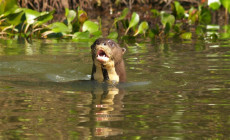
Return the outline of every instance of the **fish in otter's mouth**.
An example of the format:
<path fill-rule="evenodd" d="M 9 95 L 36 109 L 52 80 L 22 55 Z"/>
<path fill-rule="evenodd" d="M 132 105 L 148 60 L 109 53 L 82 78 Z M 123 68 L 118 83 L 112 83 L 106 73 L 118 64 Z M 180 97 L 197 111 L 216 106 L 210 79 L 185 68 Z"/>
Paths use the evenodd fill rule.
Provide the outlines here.
<path fill-rule="evenodd" d="M 108 61 L 109 59 L 109 57 L 104 50 L 100 49 L 102 50 L 98 50 L 97 53 L 96 58 L 99 62 L 103 63 Z"/>

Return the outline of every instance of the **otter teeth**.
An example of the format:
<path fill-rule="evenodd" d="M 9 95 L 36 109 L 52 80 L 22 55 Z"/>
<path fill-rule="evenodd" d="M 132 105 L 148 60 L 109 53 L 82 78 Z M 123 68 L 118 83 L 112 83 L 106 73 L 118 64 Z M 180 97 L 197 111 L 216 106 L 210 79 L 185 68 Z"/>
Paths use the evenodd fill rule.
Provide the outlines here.
<path fill-rule="evenodd" d="M 106 57 L 106 55 L 101 55 L 103 56 L 97 55 L 97 57 Z"/>
<path fill-rule="evenodd" d="M 97 60 L 99 61 L 103 61 L 104 62 L 109 60 L 109 58 L 105 55 L 99 56 L 101 55 L 97 55 Z"/>
<path fill-rule="evenodd" d="M 97 57 L 107 57 L 108 58 L 105 54 L 103 55 L 99 55 L 98 53 Z"/>
<path fill-rule="evenodd" d="M 109 59 L 110 58 L 106 55 L 105 51 L 101 50 L 100 49 L 97 53 L 97 60 L 102 63 L 108 61 Z"/>

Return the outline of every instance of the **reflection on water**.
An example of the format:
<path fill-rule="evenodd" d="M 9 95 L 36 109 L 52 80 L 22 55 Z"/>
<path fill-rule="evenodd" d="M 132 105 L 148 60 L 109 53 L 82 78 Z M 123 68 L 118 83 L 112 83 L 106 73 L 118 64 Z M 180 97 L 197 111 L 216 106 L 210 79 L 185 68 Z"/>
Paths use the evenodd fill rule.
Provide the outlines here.
<path fill-rule="evenodd" d="M 99 84 L 89 81 L 79 81 L 67 83 L 60 83 L 36 81 L 24 81 L 19 78 L 12 81 L 12 78 L 5 78 L 4 81 L 9 81 L 3 84 L 12 85 L 7 87 L 1 87 L 0 93 L 1 111 L 1 115 L 0 115 L 2 127 L 1 128 L 1 135 L 6 138 L 12 139 L 25 138 L 30 138 L 32 139 L 37 137 L 44 138 L 61 138 L 65 139 L 70 138 L 82 138 L 87 139 L 93 136 L 98 137 L 105 137 L 122 134 L 123 130 L 119 128 L 115 128 L 105 125 L 114 122 L 122 121 L 124 117 L 122 113 L 123 104 L 122 100 L 124 95 L 124 91 L 114 86 L 110 86 L 103 84 Z M 68 90 L 71 89 L 77 89 L 82 87 L 83 91 Z M 13 88 L 20 85 L 22 89 Z M 87 87 L 89 90 L 84 91 Z"/>
<path fill-rule="evenodd" d="M 32 46 L 24 42 L 11 40 L 1 40 L 0 47 L 0 135 L 1 139 L 229 139 L 229 133 L 230 123 L 229 114 L 230 106 L 229 102 L 230 76 L 230 56 L 229 41 L 225 40 L 215 43 L 199 40 L 194 40 L 183 42 L 176 40 L 170 40 L 166 43 L 144 41 L 131 44 L 127 43 L 122 44 L 128 49 L 125 58 L 126 66 L 128 77 L 128 83 L 116 86 L 109 86 L 105 84 L 100 84 L 89 81 L 92 63 L 90 53 L 90 43 L 77 43 L 69 41 L 53 40 L 35 40 Z"/>

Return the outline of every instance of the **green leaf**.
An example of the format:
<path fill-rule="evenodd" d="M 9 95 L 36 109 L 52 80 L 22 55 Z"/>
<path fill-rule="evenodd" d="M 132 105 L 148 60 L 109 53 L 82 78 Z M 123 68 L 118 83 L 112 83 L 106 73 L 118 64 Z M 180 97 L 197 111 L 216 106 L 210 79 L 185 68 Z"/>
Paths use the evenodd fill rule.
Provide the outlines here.
<path fill-rule="evenodd" d="M 175 17 L 174 16 L 167 13 L 161 12 L 161 23 L 163 24 L 164 28 L 168 22 L 169 23 L 170 27 L 175 23 Z"/>
<path fill-rule="evenodd" d="M 174 4 L 173 10 L 174 14 L 174 16 L 175 14 L 178 19 L 182 19 L 184 17 L 184 13 L 185 13 L 184 9 L 178 1 L 175 1 Z"/>
<path fill-rule="evenodd" d="M 38 18 L 36 19 L 37 21 L 37 25 L 41 25 L 47 22 L 53 18 L 53 15 L 55 11 L 53 10 L 54 11 L 46 12 L 42 12 Z"/>
<path fill-rule="evenodd" d="M 192 6 L 189 10 L 189 15 L 188 19 L 189 19 L 191 23 L 194 23 L 198 21 L 199 14 L 198 10 L 193 7 Z"/>
<path fill-rule="evenodd" d="M 230 38 L 230 25 L 225 25 L 222 27 L 224 31 L 225 32 L 219 34 L 221 35 L 220 38 L 222 39 L 226 39 Z"/>
<path fill-rule="evenodd" d="M 139 26 L 137 32 L 133 35 L 135 36 L 139 34 L 145 34 L 145 33 L 149 27 L 147 22 L 145 21 L 141 22 L 141 24 Z"/>
<path fill-rule="evenodd" d="M 221 0 L 221 4 L 225 7 L 228 12 L 230 13 L 230 1 L 228 0 Z"/>
<path fill-rule="evenodd" d="M 7 22 L 13 25 L 17 25 L 21 23 L 22 23 L 22 16 L 24 15 L 24 11 L 20 10 L 19 11 L 21 12 L 9 14 L 7 17 Z M 20 7 L 19 9 L 21 9 Z"/>
<path fill-rule="evenodd" d="M 165 26 L 164 31 L 165 35 L 168 35 L 170 31 L 171 27 L 169 22 L 167 22 Z"/>
<path fill-rule="evenodd" d="M 99 38 L 102 34 L 102 33 L 99 29 L 98 31 L 92 33 L 93 36 L 98 36 Z"/>
<path fill-rule="evenodd" d="M 65 8 L 65 16 L 67 17 L 69 13 L 69 9 L 67 8 Z"/>
<path fill-rule="evenodd" d="M 127 9 L 126 7 L 125 10 L 124 8 L 122 12 L 120 16 L 121 17 L 115 18 L 114 24 L 119 21 L 125 19 L 125 18 L 127 15 L 129 11 L 128 7 Z"/>
<path fill-rule="evenodd" d="M 218 8 L 222 5 L 221 4 L 219 0 L 213 1 L 209 0 L 208 3 L 209 7 L 214 10 L 220 9 Z M 211 1 L 211 2 L 210 3 L 210 1 Z"/>
<path fill-rule="evenodd" d="M 17 4 L 17 0 L 0 0 L 0 15 L 7 11 L 11 10 L 12 9 L 18 8 Z"/>
<path fill-rule="evenodd" d="M 155 34 L 153 30 L 149 30 L 148 37 L 150 38 L 154 38 L 155 36 Z"/>
<path fill-rule="evenodd" d="M 73 31 L 72 30 L 73 27 L 71 23 L 73 21 L 76 16 L 76 12 L 74 10 L 70 10 L 67 8 L 65 8 L 65 15 L 67 19 L 67 23 L 69 30 Z"/>
<path fill-rule="evenodd" d="M 152 31 L 155 35 L 159 35 L 160 33 L 159 25 L 158 24 L 154 26 L 156 27 L 152 29 Z"/>
<path fill-rule="evenodd" d="M 55 23 L 49 25 L 49 26 L 52 30 L 54 33 L 69 33 L 70 31 L 68 27 L 63 23 L 59 22 L 55 22 Z"/>
<path fill-rule="evenodd" d="M 155 9 L 151 9 L 151 13 L 153 13 L 153 16 L 154 18 L 159 16 L 160 15 L 159 11 Z"/>
<path fill-rule="evenodd" d="M 173 28 L 174 30 L 177 34 L 181 32 L 181 27 L 182 23 L 178 23 L 174 25 Z"/>
<path fill-rule="evenodd" d="M 199 22 L 203 24 L 209 24 L 211 22 L 212 16 L 210 10 L 204 7 L 200 7 L 201 11 L 199 18 Z"/>
<path fill-rule="evenodd" d="M 31 9 L 23 9 L 25 13 L 26 18 L 26 22 L 29 24 L 32 24 L 36 21 L 34 19 L 40 16 L 41 13 L 38 12 Z"/>
<path fill-rule="evenodd" d="M 72 21 L 73 21 L 76 16 L 76 12 L 74 10 L 70 10 L 67 8 L 65 8 L 65 15 L 67 19 L 69 25 Z"/>
<path fill-rule="evenodd" d="M 135 12 L 133 12 L 130 23 L 129 22 L 129 27 L 127 28 L 131 28 L 137 25 L 139 21 L 139 19 L 140 19 L 138 14 Z"/>
<path fill-rule="evenodd" d="M 92 38 L 91 36 L 90 40 L 95 40 L 102 37 L 102 32 L 100 31 L 95 31 L 97 32 L 92 33 Z"/>
<path fill-rule="evenodd" d="M 99 29 L 99 28 L 98 24 L 97 24 L 93 22 L 88 20 L 89 21 L 84 22 L 82 29 L 83 32 L 87 31 L 91 32 L 89 33 L 91 34 L 98 31 Z"/>
<path fill-rule="evenodd" d="M 19 13 L 23 11 L 23 8 L 20 8 L 16 6 L 13 8 L 12 8 L 9 10 L 5 12 L 1 15 L 0 16 L 2 17 L 6 17 L 11 14 L 14 14 Z"/>
<path fill-rule="evenodd" d="M 78 32 L 74 33 L 73 38 L 75 41 L 88 41 L 90 38 L 90 34 L 87 30 L 87 32 Z"/>
<path fill-rule="evenodd" d="M 192 33 L 190 32 L 186 32 L 180 35 L 182 36 L 179 36 L 183 39 L 186 39 L 190 40 L 192 37 Z"/>
<path fill-rule="evenodd" d="M 116 32 L 110 32 L 110 33 L 107 37 L 107 38 L 112 39 L 117 39 L 118 37 L 118 33 Z"/>
<path fill-rule="evenodd" d="M 206 32 L 206 29 L 204 25 L 198 25 L 196 28 L 196 34 L 201 37 L 204 37 Z"/>
<path fill-rule="evenodd" d="M 135 12 L 133 12 L 131 19 L 129 23 L 129 26 L 125 33 L 126 35 L 128 31 L 128 30 L 133 27 L 137 25 L 140 19 L 138 14 Z"/>

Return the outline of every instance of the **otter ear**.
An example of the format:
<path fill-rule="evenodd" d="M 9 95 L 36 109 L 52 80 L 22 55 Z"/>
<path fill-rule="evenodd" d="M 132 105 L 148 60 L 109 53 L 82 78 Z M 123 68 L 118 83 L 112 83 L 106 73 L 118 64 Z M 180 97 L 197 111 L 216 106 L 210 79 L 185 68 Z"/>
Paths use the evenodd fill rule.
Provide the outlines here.
<path fill-rule="evenodd" d="M 124 48 L 122 48 L 122 53 L 123 55 L 126 51 L 126 49 Z"/>

